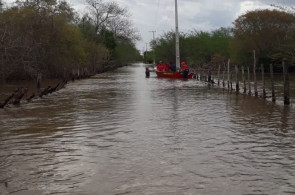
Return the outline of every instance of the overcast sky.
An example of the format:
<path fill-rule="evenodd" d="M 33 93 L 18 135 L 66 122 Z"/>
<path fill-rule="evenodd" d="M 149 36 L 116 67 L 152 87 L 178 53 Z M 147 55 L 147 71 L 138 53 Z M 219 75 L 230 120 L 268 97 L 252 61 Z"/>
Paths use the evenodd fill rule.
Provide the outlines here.
<path fill-rule="evenodd" d="M 239 16 L 251 10 L 268 8 L 272 10 L 271 4 L 283 5 L 290 6 L 295 5 L 295 0 L 178 0 L 179 20 L 179 28 L 181 32 L 187 32 L 193 30 L 198 30 L 209 31 L 223 27 L 231 27 L 234 20 Z M 174 30 L 175 26 L 174 17 L 174 0 L 104 0 L 107 1 L 115 1 L 120 5 L 128 9 L 135 28 L 136 28 L 143 39 L 136 44 L 138 49 L 142 51 L 146 49 L 146 42 L 147 44 L 147 49 L 150 50 L 149 43 L 153 39 L 153 34 L 149 31 L 156 31 L 155 38 L 170 30 Z M 85 0 L 67 0 L 77 11 L 82 12 L 85 8 Z M 15 0 L 3 0 L 6 2 L 12 2 Z"/>

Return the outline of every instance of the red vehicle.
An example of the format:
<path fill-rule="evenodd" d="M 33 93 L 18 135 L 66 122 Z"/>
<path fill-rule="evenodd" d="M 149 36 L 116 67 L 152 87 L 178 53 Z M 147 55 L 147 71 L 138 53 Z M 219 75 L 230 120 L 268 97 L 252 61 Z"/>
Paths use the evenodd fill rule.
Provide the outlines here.
<path fill-rule="evenodd" d="M 157 77 L 164 78 L 181 79 L 192 79 L 194 74 L 189 72 L 189 69 L 185 62 L 182 62 L 181 65 L 181 67 L 179 71 L 176 71 L 175 68 L 170 70 L 169 71 L 168 66 L 166 70 L 165 68 L 164 71 L 161 71 L 157 69 L 156 73 L 157 75 Z M 170 62 L 169 65 L 170 67 Z"/>
<path fill-rule="evenodd" d="M 162 78 L 180 79 L 192 79 L 194 74 L 193 73 L 189 73 L 187 74 L 184 72 L 177 72 L 161 71 L 156 71 L 157 77 Z"/>

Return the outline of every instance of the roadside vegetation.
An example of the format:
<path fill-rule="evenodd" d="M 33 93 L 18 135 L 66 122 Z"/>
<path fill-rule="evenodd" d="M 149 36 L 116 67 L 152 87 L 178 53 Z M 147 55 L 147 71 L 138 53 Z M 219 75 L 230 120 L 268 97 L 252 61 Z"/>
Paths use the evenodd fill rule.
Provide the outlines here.
<path fill-rule="evenodd" d="M 253 66 L 254 50 L 258 64 L 281 64 L 283 59 L 289 64 L 294 72 L 295 54 L 295 13 L 293 8 L 286 8 L 275 5 L 273 10 L 259 10 L 251 11 L 238 17 L 233 23 L 233 28 L 221 28 L 210 32 L 198 31 L 193 31 L 189 33 L 184 33 L 180 34 L 180 52 L 181 59 L 192 65 L 212 67 L 216 64 L 225 64 L 229 58 L 233 64 L 240 66 Z M 155 51 L 156 61 L 160 60 L 174 62 L 175 60 L 175 53 L 174 32 L 172 31 L 164 34 L 151 43 L 151 47 Z M 147 52 L 145 55 L 145 62 L 152 62 L 153 56 L 153 52 Z M 280 70 L 280 67 L 275 70 Z"/>
<path fill-rule="evenodd" d="M 4 0 L 0 0 L 0 82 L 19 79 L 35 79 L 42 73 L 42 77 L 53 78 L 64 78 L 71 74 L 94 74 L 118 67 L 142 59 L 139 52 L 135 47 L 135 42 L 140 38 L 130 19 L 129 11 L 119 6 L 117 3 L 104 0 L 86 0 L 87 6 L 84 11 L 85 15 L 78 15 L 66 0 L 16 0 L 13 4 L 9 4 Z M 233 28 L 222 28 L 209 32 L 193 30 L 187 33 L 180 33 L 181 59 L 191 65 L 206 66 L 223 63 L 230 59 L 232 63 L 242 66 L 249 66 L 253 61 L 253 51 L 255 51 L 257 63 L 270 64 L 280 64 L 283 58 L 294 71 L 295 55 L 295 9 L 275 6 L 273 10 L 261 10 L 251 11 L 238 17 L 233 23 Z M 154 52 L 157 61 L 161 60 L 175 62 L 175 44 L 174 39 L 175 35 L 173 30 L 165 33 L 151 43 L 152 51 L 143 53 L 145 62 L 152 62 Z"/>
<path fill-rule="evenodd" d="M 101 0 L 87 0 L 87 7 L 83 16 L 78 15 L 66 0 L 17 0 L 12 4 L 7 4 L 4 0 L 0 0 L 0 77 L 2 82 L 18 79 L 36 79 L 39 73 L 48 78 L 63 78 L 70 74 L 81 73 L 93 74 L 115 68 L 122 65 L 141 59 L 140 53 L 135 47 L 135 43 L 140 37 L 130 21 L 128 10 L 119 6 L 118 3 Z"/>

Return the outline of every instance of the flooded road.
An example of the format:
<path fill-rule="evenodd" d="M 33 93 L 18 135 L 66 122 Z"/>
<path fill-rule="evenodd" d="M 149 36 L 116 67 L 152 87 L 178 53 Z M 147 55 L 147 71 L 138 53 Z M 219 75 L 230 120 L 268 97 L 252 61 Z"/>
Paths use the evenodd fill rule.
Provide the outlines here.
<path fill-rule="evenodd" d="M 135 195 L 139 194 L 156 195 L 169 194 L 182 195 L 211 194 L 215 195 L 244 194 L 295 194 L 295 107 L 283 106 L 252 97 L 232 94 L 217 88 L 209 88 L 205 84 L 195 80 L 185 81 L 177 80 L 157 79 L 154 74 L 149 80 L 144 77 L 144 66 L 135 65 L 98 75 L 90 79 L 69 83 L 66 88 L 41 99 L 36 99 L 30 103 L 24 103 L 17 107 L 0 109 L 0 194 L 38 194 L 117 195 L 126 194 Z"/>

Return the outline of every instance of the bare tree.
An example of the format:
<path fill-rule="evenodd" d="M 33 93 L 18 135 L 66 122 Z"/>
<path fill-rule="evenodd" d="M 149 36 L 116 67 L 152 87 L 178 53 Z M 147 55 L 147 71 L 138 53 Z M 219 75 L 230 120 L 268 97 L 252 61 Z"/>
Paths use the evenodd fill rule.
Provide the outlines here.
<path fill-rule="evenodd" d="M 111 18 L 117 18 L 117 19 L 126 15 L 127 14 L 127 10 L 123 8 L 122 8 L 115 2 L 107 2 L 107 3 L 102 0 L 87 0 L 88 6 L 89 4 L 90 16 L 91 21 L 92 19 L 93 24 L 95 27 L 95 31 L 98 35 L 100 31 L 100 30 L 106 27 Z"/>
<path fill-rule="evenodd" d="M 123 17 L 122 17 L 118 19 L 113 18 L 111 19 L 110 20 L 108 24 L 107 24 L 109 29 L 113 32 L 116 37 L 121 40 L 126 40 L 132 42 L 138 40 L 140 40 L 140 37 L 136 29 L 132 27 L 132 23 L 127 18 Z"/>

